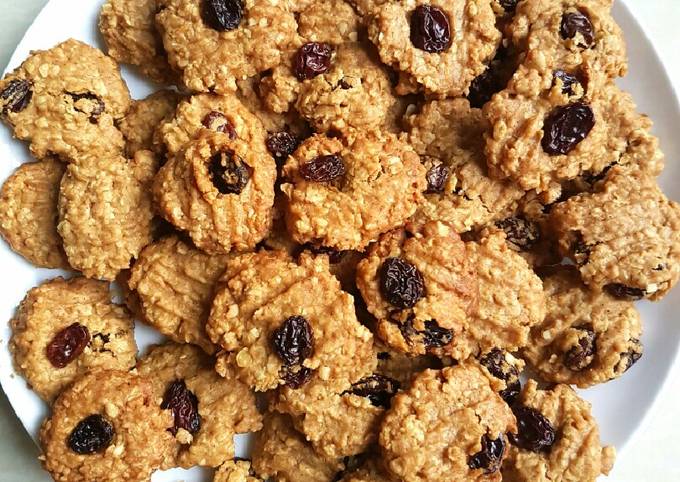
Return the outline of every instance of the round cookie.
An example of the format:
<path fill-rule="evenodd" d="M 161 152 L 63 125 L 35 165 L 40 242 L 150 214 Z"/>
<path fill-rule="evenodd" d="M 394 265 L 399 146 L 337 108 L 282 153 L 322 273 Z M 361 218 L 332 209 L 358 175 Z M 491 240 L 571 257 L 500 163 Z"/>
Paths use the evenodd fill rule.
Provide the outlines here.
<path fill-rule="evenodd" d="M 467 358 L 466 346 L 459 343 L 468 327 L 470 317 L 476 310 L 479 293 L 474 264 L 469 262 L 465 244 L 449 225 L 434 222 L 425 225 L 421 232 L 409 233 L 400 229 L 387 233 L 369 249 L 367 258 L 360 263 L 357 270 L 357 284 L 370 313 L 378 319 L 377 334 L 389 346 L 399 351 L 415 354 L 434 353 L 440 355 L 449 355 L 461 360 Z"/>
<path fill-rule="evenodd" d="M 368 35 L 377 48 L 382 61 L 408 77 L 410 82 L 422 87 L 426 92 L 444 97 L 460 96 L 466 93 L 473 79 L 484 71 L 488 63 L 493 57 L 502 35 L 495 26 L 496 20 L 490 0 L 394 0 L 383 2 L 371 12 L 368 25 Z"/>
<path fill-rule="evenodd" d="M 173 440 L 166 428 L 173 423 L 170 413 L 158 408 L 149 381 L 130 372 L 111 370 L 100 370 L 83 376 L 60 395 L 53 405 L 51 416 L 43 422 L 40 433 L 40 440 L 43 451 L 42 462 L 44 467 L 57 482 L 128 481 L 141 482 L 149 480 L 152 471 L 160 466 L 163 457 L 170 449 Z"/>
<path fill-rule="evenodd" d="M 58 214 L 57 205 L 60 183 L 66 167 L 56 159 L 49 157 L 42 161 L 24 163 L 5 181 L 0 192 L 0 234 L 14 251 L 38 267 L 68 269 L 69 265 L 62 247 L 62 241 L 57 231 Z"/>
<path fill-rule="evenodd" d="M 37 159 L 42 159 L 51 154 L 57 155 L 65 161 L 80 162 L 77 157 L 89 155 L 105 155 L 119 152 L 123 146 L 123 138 L 114 125 L 114 121 L 121 118 L 129 108 L 130 98 L 126 83 L 122 80 L 117 64 L 98 50 L 84 43 L 72 39 L 61 43 L 49 50 L 33 52 L 19 67 L 0 81 L 0 115 L 14 130 L 14 136 L 22 140 L 29 141 L 31 151 Z"/>
<path fill-rule="evenodd" d="M 62 178 L 58 200 L 59 220 L 58 229 L 70 265 L 88 277 L 113 281 L 119 272 L 130 267 L 131 262 L 152 239 L 154 211 L 150 190 L 150 184 L 157 169 L 157 161 L 150 151 L 138 151 L 132 160 L 128 160 L 120 156 L 113 156 L 109 158 L 85 160 L 82 165 L 70 164 Z"/>
<path fill-rule="evenodd" d="M 425 188 L 425 171 L 417 155 L 408 145 L 391 134 L 358 130 L 345 138 L 334 138 L 316 135 L 306 140 L 288 160 L 284 168 L 284 175 L 287 180 L 280 188 L 286 197 L 286 223 L 291 236 L 301 244 L 311 242 L 341 250 L 351 249 L 362 250 L 382 233 L 399 226 L 414 212 Z"/>
<path fill-rule="evenodd" d="M 168 62 L 160 35 L 156 28 L 155 19 L 157 9 L 156 0 L 107 0 L 100 11 L 99 24 L 99 30 L 107 46 L 108 54 L 118 62 L 131 64 L 138 67 L 143 74 L 160 83 L 174 83 L 177 75 L 171 68 Z"/>
<path fill-rule="evenodd" d="M 295 18 L 284 3 L 277 0 L 243 0 L 218 3 L 199 0 L 160 0 L 158 4 L 159 12 L 156 19 L 170 63 L 176 69 L 182 72 L 182 81 L 187 88 L 196 92 L 212 92 L 223 93 L 236 91 L 236 80 L 249 77 L 274 67 L 282 62 L 284 54 L 297 39 Z"/>
<path fill-rule="evenodd" d="M 26 380 L 30 387 L 44 400 L 51 401 L 76 378 L 94 369 L 128 369 L 134 366 L 137 349 L 133 333 L 134 326 L 132 318 L 125 308 L 112 303 L 108 283 L 78 277 L 68 280 L 57 278 L 48 281 L 28 292 L 11 322 L 12 336 L 8 344 L 14 360 L 14 367 Z"/>
<path fill-rule="evenodd" d="M 479 481 L 501 481 L 500 466 L 506 451 L 506 433 L 516 429 L 515 418 L 510 409 L 496 392 L 498 381 L 490 377 L 476 363 L 445 368 L 441 371 L 427 370 L 416 377 L 410 389 L 395 396 L 392 402 L 392 408 L 386 415 L 380 434 L 380 444 L 386 467 L 397 478 L 412 481 L 445 481 L 456 480 Z"/>
<path fill-rule="evenodd" d="M 239 378 L 258 391 L 270 390 L 285 384 L 295 388 L 310 383 L 321 383 L 329 390 L 341 392 L 365 374 L 363 361 L 372 357 L 372 337 L 370 332 L 357 321 L 352 297 L 340 289 L 339 281 L 329 272 L 328 259 L 324 256 L 313 257 L 306 254 L 301 255 L 298 262 L 294 262 L 282 252 L 264 252 L 242 255 L 230 260 L 218 287 L 207 324 L 207 331 L 212 341 L 224 350 L 218 357 L 217 370 L 222 374 L 233 368 Z"/>
<path fill-rule="evenodd" d="M 229 257 L 222 255 L 210 256 L 189 245 L 176 236 L 169 236 L 147 246 L 141 253 L 131 271 L 128 286 L 136 295 L 143 321 L 149 324 L 166 336 L 179 343 L 191 343 L 199 346 L 207 353 L 213 354 L 216 348 L 209 340 L 205 331 L 205 325 L 211 305 L 214 287 L 226 266 Z"/>
<path fill-rule="evenodd" d="M 162 400 L 161 408 L 172 413 L 174 422 L 168 427 L 176 442 L 163 468 L 178 466 L 188 468 L 196 465 L 217 467 L 234 456 L 234 437 L 236 433 L 254 432 L 262 428 L 262 418 L 257 409 L 253 393 L 243 384 L 236 380 L 226 380 L 213 370 L 213 360 L 198 347 L 170 343 L 154 347 L 138 363 L 137 370 L 141 376 L 148 378 L 152 383 L 155 400 Z"/>
<path fill-rule="evenodd" d="M 125 152 L 128 157 L 132 157 L 138 150 L 149 150 L 158 155 L 164 155 L 165 148 L 159 134 L 159 126 L 165 121 L 169 121 L 175 113 L 176 108 L 181 98 L 180 94 L 170 90 L 161 90 L 141 100 L 133 101 L 125 117 L 119 121 L 118 127 L 125 139 Z"/>
<path fill-rule="evenodd" d="M 549 480 L 557 482 L 594 482 L 602 474 L 607 475 L 614 463 L 615 451 L 613 447 L 602 447 L 597 423 L 591 414 L 591 405 L 583 400 L 567 385 L 557 385 L 550 390 L 539 390 L 534 380 L 529 380 L 520 397 L 519 403 L 513 409 L 517 418 L 518 431 L 510 435 L 511 444 L 502 468 L 503 482 L 532 482 L 538 480 Z"/>
<path fill-rule="evenodd" d="M 642 356 L 642 345 L 640 341 L 642 330 L 640 317 L 632 302 L 617 299 L 606 293 L 592 291 L 583 285 L 576 269 L 570 266 L 557 269 L 543 280 L 547 301 L 547 314 L 543 322 L 532 328 L 530 341 L 522 351 L 522 355 L 542 379 L 550 382 L 572 384 L 584 388 L 619 377 Z"/>
<path fill-rule="evenodd" d="M 617 298 L 635 300 L 643 297 L 654 300 L 661 299 L 680 278 L 680 205 L 667 199 L 654 178 L 639 170 L 617 165 L 608 171 L 604 179 L 596 184 L 594 192 L 580 194 L 554 206 L 550 214 L 550 222 L 557 235 L 561 253 L 571 258 L 577 266 L 584 282 L 592 289 L 605 291 Z"/>
<path fill-rule="evenodd" d="M 180 230 L 187 231 L 198 248 L 210 254 L 225 254 L 233 250 L 240 251 L 251 249 L 267 235 L 272 223 L 272 208 L 274 200 L 274 185 L 276 178 L 276 167 L 274 161 L 259 143 L 249 142 L 240 138 L 231 139 L 228 134 L 204 129 L 200 136 L 182 152 L 170 159 L 161 169 L 155 180 L 153 191 L 157 206 L 162 216 Z"/>
<path fill-rule="evenodd" d="M 225 463 L 217 469 L 213 478 L 213 482 L 262 482 L 263 480 L 255 475 L 249 460 L 236 459 Z"/>

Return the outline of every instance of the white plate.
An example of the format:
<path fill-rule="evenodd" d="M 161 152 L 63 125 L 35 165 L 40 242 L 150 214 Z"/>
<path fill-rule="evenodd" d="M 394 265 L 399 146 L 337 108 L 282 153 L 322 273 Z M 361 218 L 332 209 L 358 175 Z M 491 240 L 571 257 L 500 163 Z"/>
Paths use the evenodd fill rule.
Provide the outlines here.
<path fill-rule="evenodd" d="M 645 324 L 643 357 L 623 378 L 582 392 L 584 397 L 593 403 L 594 412 L 600 424 L 602 441 L 617 446 L 619 453 L 649 412 L 669 372 L 680 346 L 680 326 L 673 318 L 680 310 L 680 292 L 676 291 L 661 302 L 654 304 L 644 302 L 639 305 Z M 680 200 L 680 165 L 671 161 L 680 158 L 680 139 L 677 135 L 677 127 L 680 123 L 680 111 L 677 100 L 662 64 L 645 35 L 624 5 L 619 2 L 614 7 L 615 17 L 625 32 L 630 60 L 630 74 L 619 84 L 633 94 L 641 111 L 647 113 L 655 122 L 655 132 L 660 138 L 668 163 L 660 182 L 670 197 Z M 96 25 L 100 2 L 89 0 L 51 0 L 35 20 L 16 50 L 8 66 L 9 71 L 18 66 L 31 50 L 49 48 L 59 42 L 72 37 L 102 48 Z M 0 319 L 9 320 L 26 292 L 43 280 L 61 274 L 54 270 L 37 270 L 12 252 L 5 243 L 0 242 L 0 293 Z M 23 379 L 14 372 L 7 347 L 10 331 L 7 324 L 2 324 L 0 331 L 0 381 L 17 415 L 30 435 L 36 440 L 40 423 L 48 411 L 45 404 L 27 388 Z M 7 178 L 19 164 L 31 159 L 23 144 L 12 139 L 9 129 L 2 127 L 0 133 L 0 180 Z M 208 475 L 205 471 L 195 469 L 190 471 L 176 470 L 154 474 L 153 481 L 204 481 Z M 134 97 L 141 98 L 155 90 L 154 86 L 124 68 L 124 76 Z M 138 324 L 136 336 L 141 349 L 160 337 L 153 330 Z M 242 453 L 246 450 L 246 438 L 238 437 L 237 450 Z"/>

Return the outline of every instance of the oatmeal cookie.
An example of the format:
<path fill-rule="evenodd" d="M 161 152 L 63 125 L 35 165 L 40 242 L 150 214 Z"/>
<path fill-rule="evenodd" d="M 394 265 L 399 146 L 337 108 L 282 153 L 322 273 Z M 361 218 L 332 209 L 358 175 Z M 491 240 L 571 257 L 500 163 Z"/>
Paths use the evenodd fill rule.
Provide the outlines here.
<path fill-rule="evenodd" d="M 165 428 L 173 424 L 170 412 L 160 410 L 156 403 L 150 381 L 129 372 L 112 370 L 100 370 L 86 375 L 79 379 L 59 396 L 52 408 L 51 416 L 43 422 L 40 433 L 40 440 L 44 454 L 41 458 L 44 467 L 57 482 L 149 481 L 152 471 L 160 466 L 163 454 L 170 450 L 172 438 Z"/>
<path fill-rule="evenodd" d="M 274 161 L 259 143 L 249 142 L 240 138 L 231 139 L 227 133 L 204 130 L 201 135 L 182 152 L 173 157 L 161 169 L 155 180 L 153 190 L 159 211 L 167 220 L 180 230 L 187 231 L 198 248 L 210 254 L 220 254 L 251 249 L 265 237 L 271 227 L 276 169 Z"/>
<path fill-rule="evenodd" d="M 171 68 L 164 50 L 162 40 L 155 24 L 155 17 L 157 10 L 156 0 L 108 0 L 101 8 L 99 20 L 99 29 L 106 45 L 110 56 L 119 62 L 134 65 L 145 75 L 160 83 L 175 83 L 177 75 Z"/>
<path fill-rule="evenodd" d="M 264 427 L 262 431 L 256 434 L 252 454 L 252 466 L 261 477 L 266 480 L 270 478 L 279 482 L 332 482 L 337 474 L 343 467 L 341 461 L 326 459 L 316 453 L 306 441 L 302 435 L 295 431 L 289 417 L 276 413 L 268 413 L 264 419 Z"/>
<path fill-rule="evenodd" d="M 394 482 L 394 479 L 382 467 L 380 462 L 374 458 L 370 458 L 358 467 L 358 468 L 347 473 L 338 482 Z"/>
<path fill-rule="evenodd" d="M 170 343 L 154 347 L 138 362 L 137 369 L 140 375 L 152 381 L 154 397 L 161 402 L 161 409 L 172 412 L 174 422 L 167 427 L 174 437 L 176 444 L 165 463 L 164 468 L 177 466 L 189 468 L 195 465 L 217 467 L 234 456 L 234 437 L 236 433 L 254 432 L 262 428 L 261 416 L 256 407 L 254 394 L 243 384 L 236 380 L 226 380 L 213 370 L 213 360 L 197 347 Z"/>
<path fill-rule="evenodd" d="M 119 272 L 130 267 L 131 262 L 152 239 L 154 211 L 150 193 L 150 183 L 157 169 L 157 161 L 150 151 L 139 151 L 131 161 L 119 156 L 112 156 L 104 162 L 100 160 L 84 161 L 83 165 L 69 164 L 61 182 L 58 205 L 59 215 L 58 231 L 63 240 L 64 248 L 70 265 L 88 277 L 110 280 L 114 280 Z"/>
<path fill-rule="evenodd" d="M 558 236 L 560 249 L 563 254 L 572 258 L 578 267 L 583 281 L 592 289 L 603 290 L 618 298 L 627 299 L 638 299 L 645 297 L 654 300 L 661 299 L 680 278 L 680 205 L 667 199 L 653 178 L 639 170 L 616 166 L 609 170 L 604 179 L 596 185 L 595 192 L 581 194 L 555 206 L 551 211 L 550 220 Z"/>
<path fill-rule="evenodd" d="M 410 389 L 395 396 L 383 423 L 379 438 L 386 467 L 397 478 L 412 481 L 445 481 L 456 480 L 479 481 L 501 481 L 500 466 L 506 451 L 506 432 L 516 430 L 515 419 L 510 409 L 496 392 L 498 381 L 490 376 L 475 363 L 445 368 L 441 371 L 427 370 L 416 377 Z"/>
<path fill-rule="evenodd" d="M 38 160 L 52 154 L 72 162 L 76 157 L 97 154 L 119 153 L 123 146 L 123 138 L 113 123 L 125 114 L 131 102 L 126 84 L 121 78 L 118 66 L 113 60 L 89 45 L 70 39 L 46 51 L 36 51 L 15 70 L 0 81 L 0 117 L 14 129 L 14 137 L 30 142 L 30 150 Z"/>
<path fill-rule="evenodd" d="M 340 289 L 339 281 L 329 272 L 328 259 L 324 256 L 313 257 L 306 254 L 301 255 L 298 262 L 293 262 L 284 252 L 264 252 L 242 255 L 230 261 L 217 289 L 211 312 L 207 324 L 207 332 L 213 342 L 225 350 L 218 358 L 217 371 L 222 372 L 231 366 L 244 382 L 259 391 L 269 390 L 284 384 L 298 387 L 308 383 L 321 383 L 329 390 L 340 392 L 365 375 L 362 360 L 372 357 L 372 337 L 370 332 L 357 321 L 352 297 Z"/>
<path fill-rule="evenodd" d="M 389 346 L 399 351 L 414 354 L 433 353 L 463 359 L 469 355 L 459 343 L 468 327 L 470 316 L 477 308 L 479 293 L 474 264 L 469 262 L 465 244 L 447 224 L 433 222 L 425 225 L 421 232 L 409 233 L 403 230 L 397 230 L 384 234 L 379 241 L 369 249 L 367 258 L 360 263 L 357 270 L 357 284 L 370 313 L 378 319 L 377 334 Z"/>
<path fill-rule="evenodd" d="M 640 316 L 632 302 L 617 299 L 607 293 L 591 291 L 581 283 L 577 268 L 565 266 L 554 270 L 543 282 L 548 302 L 545 320 L 532 328 L 530 341 L 522 351 L 522 355 L 532 366 L 541 378 L 549 382 L 571 384 L 584 388 L 619 377 L 633 365 L 642 355 L 642 345 L 640 341 L 642 330 Z"/>
<path fill-rule="evenodd" d="M 165 147 L 160 136 L 159 126 L 166 121 L 170 121 L 181 98 L 179 93 L 169 90 L 161 90 L 141 100 L 133 101 L 125 117 L 119 121 L 118 126 L 125 139 L 125 152 L 128 157 L 132 157 L 138 150 L 149 150 L 158 155 L 164 154 Z"/>
<path fill-rule="evenodd" d="M 487 171 L 483 137 L 488 127 L 480 109 L 472 108 L 466 98 L 427 102 L 419 112 L 406 117 L 409 141 L 421 158 L 427 170 L 426 178 L 428 183 L 425 198 L 410 222 L 414 229 L 430 221 L 444 221 L 453 225 L 456 230 L 461 233 L 478 228 L 512 213 L 525 192 L 508 180 L 499 180 L 489 177 Z"/>
<path fill-rule="evenodd" d="M 293 13 L 280 0 L 253 0 L 222 2 L 204 2 L 200 0 L 158 0 L 159 12 L 156 19 L 170 63 L 176 69 L 182 72 L 182 80 L 186 87 L 192 91 L 225 93 L 236 91 L 236 80 L 249 77 L 279 65 L 283 60 L 284 55 L 297 40 L 297 24 Z"/>
<path fill-rule="evenodd" d="M 592 417 L 590 404 L 582 399 L 567 385 L 558 385 L 550 390 L 539 390 L 534 380 L 529 380 L 520 397 L 519 404 L 514 407 L 518 431 L 509 435 L 511 444 L 502 468 L 503 481 L 514 482 L 552 481 L 557 482 L 594 482 L 602 474 L 607 475 L 614 463 L 615 451 L 613 447 L 602 447 L 596 420 Z"/>
<path fill-rule="evenodd" d="M 4 183 L 0 192 L 0 234 L 14 251 L 38 267 L 68 269 L 69 265 L 62 247 L 62 241 L 57 231 L 58 216 L 57 205 L 60 184 L 65 168 L 63 164 L 54 158 L 47 158 L 42 161 L 22 164 Z"/>
<path fill-rule="evenodd" d="M 455 0 L 451 1 L 433 0 L 393 0 L 384 2 L 372 10 L 368 25 L 368 36 L 377 47 L 383 62 L 409 77 L 412 83 L 418 83 L 426 92 L 444 97 L 451 96 L 460 96 L 466 93 L 473 79 L 484 71 L 488 62 L 492 59 L 502 36 L 495 24 L 496 20 L 490 0 Z"/>
<path fill-rule="evenodd" d="M 514 405 L 521 391 L 521 381 L 520 376 L 525 366 L 524 361 L 508 352 L 497 348 L 494 348 L 487 352 L 480 355 L 478 359 L 481 366 L 487 370 L 492 377 L 497 379 L 502 382 L 501 390 L 497 390 L 502 399 L 510 406 Z"/>
<path fill-rule="evenodd" d="M 215 353 L 215 348 L 205 333 L 205 325 L 211 305 L 214 287 L 226 267 L 228 256 L 222 255 L 210 256 L 189 245 L 176 236 L 169 236 L 145 247 L 132 269 L 128 285 L 138 298 L 142 319 L 166 336 L 179 343 L 190 343 L 198 345 L 209 354 Z"/>
<path fill-rule="evenodd" d="M 377 132 L 361 131 L 342 138 L 333 138 L 322 135 L 315 135 L 304 142 L 288 160 L 284 168 L 284 174 L 287 180 L 280 188 L 287 198 L 286 215 L 287 228 L 298 243 L 311 242 L 341 250 L 352 249 L 361 250 L 381 234 L 402 224 L 415 210 L 425 188 L 425 171 L 417 155 L 408 145 L 391 134 Z"/>
<path fill-rule="evenodd" d="M 490 173 L 497 178 L 509 177 L 523 189 L 551 193 L 551 200 L 557 199 L 561 191 L 560 183 L 586 174 L 597 175 L 613 163 L 638 162 L 639 168 L 657 176 L 663 167 L 663 158 L 657 150 L 648 159 L 625 155 L 628 148 L 637 142 L 654 143 L 648 132 L 652 124 L 647 117 L 637 113 L 631 96 L 619 90 L 613 82 L 600 79 L 600 73 L 585 71 L 573 72 L 546 70 L 532 70 L 521 67 L 505 89 L 484 106 L 483 113 L 492 127 L 486 135 L 486 152 Z"/>
<path fill-rule="evenodd" d="M 213 482 L 261 482 L 264 480 L 256 476 L 249 460 L 236 459 L 234 460 L 225 462 L 215 473 L 213 480 Z"/>
<path fill-rule="evenodd" d="M 133 321 L 128 311 L 123 307 L 112 303 L 108 283 L 78 277 L 68 280 L 57 278 L 45 282 L 27 293 L 11 323 L 12 335 L 9 344 L 16 370 L 24 377 L 31 388 L 42 398 L 47 401 L 53 400 L 61 390 L 79 376 L 94 369 L 104 368 L 125 370 L 134 366 L 137 349 L 133 331 Z"/>

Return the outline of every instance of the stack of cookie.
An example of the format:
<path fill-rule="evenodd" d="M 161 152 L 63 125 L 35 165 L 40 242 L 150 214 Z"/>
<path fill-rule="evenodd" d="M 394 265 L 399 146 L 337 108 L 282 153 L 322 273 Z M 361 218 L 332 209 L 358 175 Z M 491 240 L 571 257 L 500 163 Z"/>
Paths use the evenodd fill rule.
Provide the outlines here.
<path fill-rule="evenodd" d="M 642 324 L 633 300 L 660 300 L 680 278 L 680 206 L 666 198 L 656 183 L 664 162 L 649 121 L 614 83 L 628 68 L 623 35 L 611 16 L 609 0 L 110 0 L 103 5 L 99 25 L 109 55 L 73 39 L 34 54 L 0 82 L 1 117 L 39 160 L 22 165 L 4 184 L 0 198 L 0 233 L 16 252 L 37 266 L 70 270 L 74 276 L 49 280 L 28 293 L 13 320 L 11 346 L 16 369 L 52 409 L 41 430 L 43 465 L 57 481 L 148 480 L 155 469 L 200 466 L 216 468 L 215 481 L 364 482 L 402 481 L 592 481 L 612 468 L 615 449 L 603 446 L 590 407 L 570 386 L 585 388 L 622 376 L 642 356 Z M 173 86 L 132 102 L 116 62 L 135 65 L 152 80 Z M 169 340 L 138 357 L 133 319 L 154 327 Z M 250 460 L 234 459 L 234 434 L 257 431 Z M 112 302 L 110 286 L 122 288 L 124 305 Z M 526 366 L 532 374 L 522 389 L 520 375 Z"/>

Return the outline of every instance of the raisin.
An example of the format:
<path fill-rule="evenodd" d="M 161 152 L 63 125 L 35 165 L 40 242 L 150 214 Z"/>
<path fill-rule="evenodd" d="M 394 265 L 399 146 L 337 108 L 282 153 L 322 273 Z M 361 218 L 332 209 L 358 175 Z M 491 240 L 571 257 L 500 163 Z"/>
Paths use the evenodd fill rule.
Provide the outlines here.
<path fill-rule="evenodd" d="M 521 217 L 512 217 L 496 222 L 496 226 L 505 232 L 507 242 L 519 251 L 529 251 L 540 240 L 541 234 L 539 225 L 533 221 L 529 221 Z"/>
<path fill-rule="evenodd" d="M 439 348 L 448 345 L 453 339 L 453 331 L 442 327 L 434 320 L 429 320 L 425 321 L 425 329 L 421 332 L 423 336 L 423 342 L 427 348 Z"/>
<path fill-rule="evenodd" d="M 228 150 L 227 151 L 219 152 L 212 157 L 209 166 L 209 171 L 212 182 L 216 189 L 222 194 L 240 194 L 246 187 L 250 179 L 250 168 L 234 151 Z"/>
<path fill-rule="evenodd" d="M 314 371 L 306 367 L 301 367 L 296 371 L 291 370 L 290 367 L 284 367 L 282 377 L 286 386 L 293 389 L 298 389 L 308 382 L 309 382 Z"/>
<path fill-rule="evenodd" d="M 480 358 L 480 363 L 489 370 L 490 374 L 506 383 L 506 388 L 498 393 L 508 405 L 513 405 L 517 399 L 521 389 L 520 374 L 518 368 L 506 360 L 506 353 L 499 349 L 495 348 Z"/>
<path fill-rule="evenodd" d="M 68 446 L 74 452 L 81 455 L 87 455 L 96 453 L 105 450 L 111 443 L 115 434 L 113 426 L 102 416 L 98 414 L 94 414 L 85 418 L 79 422 L 70 434 L 68 438 Z"/>
<path fill-rule="evenodd" d="M 233 124 L 229 121 L 225 115 L 220 112 L 212 111 L 203 118 L 202 122 L 203 126 L 214 131 L 226 134 L 228 134 L 229 138 L 233 140 L 238 137 Z"/>
<path fill-rule="evenodd" d="M 543 452 L 548 452 L 555 441 L 555 430 L 549 420 L 539 411 L 529 407 L 523 406 L 514 406 L 513 411 L 517 420 L 518 434 L 509 434 L 511 443 L 523 449 L 538 453 Z"/>
<path fill-rule="evenodd" d="M 627 351 L 620 354 L 620 360 L 617 365 L 615 369 L 616 372 L 621 374 L 624 373 L 634 365 L 642 356 L 642 352 L 643 348 L 640 340 L 636 338 L 632 338 L 630 341 L 631 345 L 632 345 Z"/>
<path fill-rule="evenodd" d="M 277 162 L 277 163 L 281 163 L 287 159 L 297 148 L 299 144 L 299 140 L 293 134 L 284 131 L 269 134 L 266 141 L 266 145 L 269 151 Z"/>
<path fill-rule="evenodd" d="M 309 42 L 302 45 L 298 51 L 295 58 L 295 64 L 294 69 L 296 77 L 301 81 L 311 79 L 326 72 L 330 68 L 333 51 L 332 46 L 326 43 Z"/>
<path fill-rule="evenodd" d="M 242 0 L 203 0 L 202 11 L 202 17 L 205 24 L 212 29 L 219 31 L 230 31 L 238 28 L 243 18 L 244 6 Z"/>
<path fill-rule="evenodd" d="M 515 11 L 517 4 L 519 0 L 499 0 L 499 2 L 501 6 L 507 13 L 511 13 Z"/>
<path fill-rule="evenodd" d="M 284 321 L 282 325 L 273 332 L 272 337 L 272 344 L 276 353 L 286 366 L 290 366 L 301 365 L 303 361 L 312 354 L 314 346 L 314 338 L 312 328 L 307 320 L 301 316 L 291 316 Z"/>
<path fill-rule="evenodd" d="M 379 374 L 375 374 L 364 378 L 353 384 L 351 388 L 345 392 L 362 397 L 368 398 L 372 405 L 378 407 L 389 408 L 392 397 L 396 394 L 400 387 L 400 383 L 396 380 Z"/>
<path fill-rule="evenodd" d="M 594 42 L 594 29 L 589 17 L 581 12 L 570 12 L 563 15 L 560 28 L 560 33 L 563 39 L 565 40 L 574 38 L 579 32 L 586 43 L 585 44 L 579 43 L 579 47 L 583 48 L 587 48 L 592 46 Z"/>
<path fill-rule="evenodd" d="M 577 344 L 571 347 L 564 355 L 564 363 L 571 371 L 579 371 L 585 369 L 593 362 L 595 354 L 597 350 L 596 335 L 591 326 L 576 327 L 579 332 Z"/>
<path fill-rule="evenodd" d="M 89 343 L 91 338 L 88 328 L 76 322 L 58 332 L 51 340 L 46 349 L 46 355 L 51 364 L 57 368 L 64 368 L 81 354 Z"/>
<path fill-rule="evenodd" d="M 563 70 L 556 70 L 553 75 L 554 81 L 560 80 L 562 83 L 562 93 L 568 95 L 574 95 L 573 87 L 577 84 L 581 84 L 580 79 L 575 75 L 570 74 Z"/>
<path fill-rule="evenodd" d="M 604 286 L 604 290 L 609 294 L 614 297 L 618 299 L 633 301 L 640 300 L 645 296 L 646 292 L 644 289 L 634 287 L 630 287 L 619 283 L 612 283 Z"/>
<path fill-rule="evenodd" d="M 506 47 L 500 46 L 497 51 L 495 56 L 491 61 L 485 71 L 476 77 L 471 83 L 467 97 L 470 103 L 471 107 L 480 108 L 490 100 L 494 94 L 504 89 L 514 71 L 507 68 L 509 51 Z"/>
<path fill-rule="evenodd" d="M 345 175 L 346 170 L 342 157 L 338 155 L 322 155 L 300 166 L 299 171 L 302 178 L 308 181 L 319 182 L 329 182 Z"/>
<path fill-rule="evenodd" d="M 550 155 L 565 155 L 572 151 L 578 144 L 586 138 L 594 126 L 595 122 L 594 114 L 591 107 L 584 103 L 579 102 L 555 108 L 546 118 L 544 123 L 542 145 L 544 151 Z"/>
<path fill-rule="evenodd" d="M 386 259 L 383 263 L 380 270 L 380 287 L 382 295 L 389 303 L 398 308 L 412 308 L 419 300 L 425 296 L 425 291 L 424 280 L 419 270 L 412 264 L 402 258 L 392 257 Z"/>
<path fill-rule="evenodd" d="M 69 93 L 67 94 L 72 98 L 75 110 L 82 113 L 89 115 L 89 119 L 90 123 L 95 124 L 98 122 L 99 117 L 105 110 L 105 104 L 102 99 L 95 94 L 89 92 L 83 93 Z"/>
<path fill-rule="evenodd" d="M 438 53 L 448 49 L 451 44 L 451 36 L 448 15 L 441 9 L 435 6 L 427 5 L 419 5 L 412 14 L 410 25 L 410 38 L 413 45 L 417 48 L 425 51 L 429 53 Z"/>
<path fill-rule="evenodd" d="M 198 400 L 194 393 L 187 388 L 184 380 L 175 380 L 170 384 L 165 393 L 161 405 L 161 409 L 170 409 L 172 412 L 174 423 L 173 427 L 168 430 L 175 436 L 180 428 L 185 430 L 192 434 L 197 433 L 201 427 L 201 417 L 198 410 Z"/>
<path fill-rule="evenodd" d="M 30 81 L 23 79 L 12 79 L 0 93 L 0 97 L 2 104 L 2 114 L 6 115 L 10 112 L 15 113 L 23 111 L 29 104 L 33 96 L 32 85 Z"/>
<path fill-rule="evenodd" d="M 440 162 L 438 162 L 431 167 L 426 174 L 427 186 L 426 193 L 440 193 L 444 191 L 445 187 L 450 171 L 449 167 Z"/>
<path fill-rule="evenodd" d="M 340 251 L 336 249 L 329 247 L 322 246 L 311 243 L 306 243 L 302 246 L 302 250 L 307 250 L 316 255 L 327 255 L 329 259 L 330 264 L 337 264 L 341 262 L 345 255 L 347 251 Z"/>
<path fill-rule="evenodd" d="M 503 457 L 505 452 L 506 444 L 503 436 L 501 434 L 497 439 L 492 440 L 485 434 L 481 439 L 481 451 L 469 457 L 468 461 L 468 465 L 472 470 L 477 469 L 484 469 L 484 474 L 491 474 L 497 472 L 500 468 Z"/>

